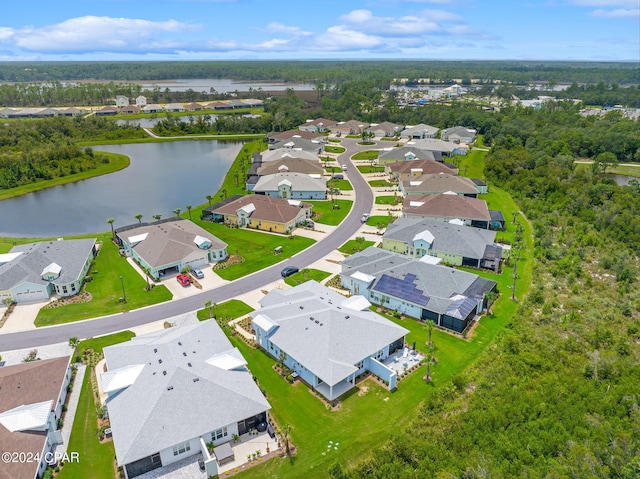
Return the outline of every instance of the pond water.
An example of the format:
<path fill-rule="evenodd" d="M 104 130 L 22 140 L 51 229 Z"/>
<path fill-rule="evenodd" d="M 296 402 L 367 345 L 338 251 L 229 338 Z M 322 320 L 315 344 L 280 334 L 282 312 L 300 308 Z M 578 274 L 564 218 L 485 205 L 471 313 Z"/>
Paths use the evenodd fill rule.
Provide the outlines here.
<path fill-rule="evenodd" d="M 96 151 L 106 151 L 128 155 L 131 159 L 130 166 L 121 171 L 43 190 L 19 197 L 0 201 L 0 236 L 11 237 L 53 237 L 106 231 L 110 229 L 106 221 L 113 216 L 115 228 L 135 223 L 137 213 L 143 214 L 142 221 L 153 221 L 152 215 L 161 214 L 163 219 L 173 216 L 172 210 L 179 208 L 185 212 L 187 205 L 196 206 L 206 202 L 206 196 L 215 194 L 242 146 L 242 142 L 209 140 L 99 146 L 91 147 Z"/>
<path fill-rule="evenodd" d="M 211 88 L 220 93 L 245 92 L 252 90 L 262 89 L 264 91 L 283 91 L 289 88 L 304 91 L 310 91 L 315 89 L 315 84 L 297 83 L 289 83 L 265 81 L 263 82 L 259 81 L 255 82 L 243 81 L 237 82 L 230 79 L 177 79 L 157 82 L 137 82 L 145 89 L 153 90 L 156 86 L 162 90 L 167 88 L 171 91 L 182 92 L 186 91 L 190 89 L 199 92 L 203 92 L 210 93 Z"/>
<path fill-rule="evenodd" d="M 640 180 L 640 178 L 632 176 L 623 175 L 610 173 L 606 173 L 605 176 L 612 179 L 616 182 L 618 186 L 628 186 L 630 181 L 635 179 L 636 180 Z"/>

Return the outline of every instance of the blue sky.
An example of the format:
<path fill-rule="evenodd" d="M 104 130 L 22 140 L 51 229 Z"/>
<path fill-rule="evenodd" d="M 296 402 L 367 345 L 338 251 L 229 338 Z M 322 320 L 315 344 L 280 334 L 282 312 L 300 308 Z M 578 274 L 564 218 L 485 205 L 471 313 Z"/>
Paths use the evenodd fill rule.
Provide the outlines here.
<path fill-rule="evenodd" d="M 640 0 L 318 0 L 310 2 L 283 0 L 129 0 L 0 0 L 0 61 L 26 60 L 190 60 L 255 59 L 481 59 L 640 61 Z"/>

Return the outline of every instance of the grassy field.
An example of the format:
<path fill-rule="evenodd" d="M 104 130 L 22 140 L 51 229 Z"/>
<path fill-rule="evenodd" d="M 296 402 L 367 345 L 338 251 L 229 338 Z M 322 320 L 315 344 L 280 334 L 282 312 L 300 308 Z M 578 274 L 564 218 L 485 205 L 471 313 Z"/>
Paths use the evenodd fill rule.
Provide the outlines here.
<path fill-rule="evenodd" d="M 375 244 L 375 242 L 371 241 L 359 241 L 356 239 L 348 241 L 337 250 L 345 254 L 352 254 L 363 250 Z"/>
<path fill-rule="evenodd" d="M 339 146 L 325 145 L 324 150 L 325 152 L 339 154 L 346 152 L 346 148 Z"/>
<path fill-rule="evenodd" d="M 372 180 L 368 181 L 368 184 L 372 187 L 387 187 L 394 186 L 389 181 L 382 179 L 378 179 L 380 180 Z"/>
<path fill-rule="evenodd" d="M 103 348 L 115 344 L 121 343 L 129 340 L 135 336 L 135 333 L 127 330 L 105 336 L 82 340 L 78 347 L 78 352 L 81 353 L 86 350 L 92 350 L 96 353 L 100 354 L 103 352 Z"/>
<path fill-rule="evenodd" d="M 364 174 L 371 173 L 380 173 L 384 172 L 384 167 L 382 166 L 360 165 L 356 166 L 356 167 L 360 172 Z"/>
<path fill-rule="evenodd" d="M 19 196 L 60 185 L 74 182 L 119 171 L 129 166 L 130 160 L 127 156 L 113 153 L 106 153 L 100 152 L 95 155 L 106 156 L 111 160 L 108 164 L 104 164 L 94 169 L 81 172 L 75 174 L 29 184 L 10 189 L 0 190 L 0 201 L 10 198 Z"/>
<path fill-rule="evenodd" d="M 373 160 L 378 158 L 380 151 L 376 150 L 368 150 L 366 151 L 362 151 L 355 154 L 350 158 L 353 160 Z"/>
<path fill-rule="evenodd" d="M 390 205 L 395 205 L 402 204 L 403 200 L 402 195 L 397 195 L 399 196 L 379 196 L 375 198 L 375 204 Z"/>
<path fill-rule="evenodd" d="M 173 294 L 163 285 L 156 285 L 151 291 L 146 291 L 147 281 L 130 266 L 126 259 L 119 255 L 119 248 L 111 240 L 111 233 L 101 233 L 97 238 L 102 241 L 102 248 L 88 274 L 93 280 L 85 284 L 85 290 L 92 295 L 91 301 L 84 303 L 73 303 L 51 309 L 41 309 L 34 323 L 39 327 L 70 322 L 122 312 L 170 300 Z M 123 283 L 127 302 L 118 302 L 123 296 Z"/>
<path fill-rule="evenodd" d="M 369 226 L 377 227 L 382 224 L 385 229 L 387 227 L 392 218 L 388 215 L 386 216 L 370 216 L 366 223 Z"/>
<path fill-rule="evenodd" d="M 210 319 L 210 313 L 212 317 L 235 319 L 245 316 L 254 310 L 252 307 L 240 300 L 232 299 L 219 304 L 212 305 L 211 312 L 208 307 L 197 311 L 197 318 L 201 321 Z"/>
<path fill-rule="evenodd" d="M 331 273 L 315 269 L 309 268 L 304 268 L 298 272 L 284 279 L 285 283 L 291 286 L 295 286 L 301 284 L 310 280 L 314 280 L 320 282 L 325 279 L 331 275 Z"/>
<path fill-rule="evenodd" d="M 353 204 L 352 200 L 335 200 L 334 202 L 328 201 L 309 201 L 313 206 L 314 216 L 313 220 L 318 223 L 330 225 L 338 225 L 348 214 Z M 337 209 L 332 208 L 336 204 L 340 207 Z"/>
<path fill-rule="evenodd" d="M 334 187 L 339 189 L 342 191 L 352 191 L 353 189 L 352 185 L 351 184 L 348 180 L 344 179 L 340 180 L 329 180 L 327 183 L 327 187 L 330 188 L 334 188 Z"/>

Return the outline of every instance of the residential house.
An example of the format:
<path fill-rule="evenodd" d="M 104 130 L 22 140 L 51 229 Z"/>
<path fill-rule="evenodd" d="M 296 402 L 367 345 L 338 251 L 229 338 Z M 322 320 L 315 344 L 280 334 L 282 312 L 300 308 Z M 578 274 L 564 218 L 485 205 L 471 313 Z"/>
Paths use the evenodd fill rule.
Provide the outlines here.
<path fill-rule="evenodd" d="M 177 217 L 152 223 L 140 223 L 116 229 L 116 240 L 122 247 L 127 255 L 131 257 L 155 279 L 167 273 L 180 273 L 185 267 L 200 268 L 208 266 L 210 262 L 217 262 L 227 258 L 227 244 L 217 238 L 191 221 Z"/>
<path fill-rule="evenodd" d="M 329 131 L 329 128 L 335 125 L 337 122 L 323 118 L 318 118 L 313 120 L 308 120 L 303 124 L 298 126 L 298 130 L 303 131 L 318 133 L 323 133 Z"/>
<path fill-rule="evenodd" d="M 147 104 L 147 99 L 145 96 L 141 95 L 140 95 L 135 98 L 135 105 L 141 108 L 145 107 Z"/>
<path fill-rule="evenodd" d="M 466 266 L 489 269 L 498 271 L 503 249 L 495 244 L 495 231 L 439 221 L 434 219 L 408 218 L 399 218 L 395 222 L 390 223 L 382 238 L 382 248 L 414 257 L 421 258 L 427 255 L 441 259 L 444 264 L 457 266 Z"/>
<path fill-rule="evenodd" d="M 484 194 L 488 193 L 488 186 L 486 182 L 478 178 L 470 178 L 476 187 L 476 188 L 480 194 Z"/>
<path fill-rule="evenodd" d="M 458 143 L 470 144 L 474 142 L 477 132 L 475 129 L 471 129 L 460 126 L 457 126 L 441 130 L 441 140 L 448 141 Z"/>
<path fill-rule="evenodd" d="M 370 303 L 361 297 L 347 298 L 315 281 L 309 281 L 286 291 L 274 289 L 259 301 L 262 308 L 251 313 L 257 344 L 273 357 L 279 360 L 284 357 L 284 362 L 299 378 L 331 402 L 354 388 L 357 376 L 370 372 L 385 382 L 392 391 L 396 387 L 397 373 L 384 365 L 384 360 L 396 350 L 403 348 L 406 335 L 409 331 L 368 309 Z"/>
<path fill-rule="evenodd" d="M 48 241 L 18 245 L 14 246 L 9 253 L 0 254 L 0 300 L 8 298 L 15 302 L 40 301 L 48 299 L 53 293 L 61 297 L 72 296 L 80 292 L 88 271 L 97 252 L 96 239 L 87 239 Z"/>
<path fill-rule="evenodd" d="M 56 446 L 62 443 L 62 436 L 58 426 L 58 421 L 62 416 L 62 412 L 67 393 L 67 388 L 72 376 L 69 356 L 58 358 L 32 361 L 0 368 L 0 444 L 5 454 L 18 453 L 17 460 L 4 460 L 0 464 L 0 477 L 10 479 L 38 479 L 42 477 L 49 462 L 53 462 Z"/>
<path fill-rule="evenodd" d="M 184 106 L 180 103 L 169 103 L 164 106 L 164 111 L 169 112 L 184 112 L 185 110 Z"/>
<path fill-rule="evenodd" d="M 324 169 L 319 159 L 313 159 L 290 157 L 286 157 L 275 161 L 271 161 L 261 164 L 261 166 L 257 168 L 256 174 L 259 176 L 264 176 L 277 173 L 288 172 L 292 172 L 303 173 L 311 175 L 324 175 Z"/>
<path fill-rule="evenodd" d="M 447 156 L 458 155 L 466 155 L 468 149 L 466 145 L 445 141 L 438 139 L 429 138 L 423 140 L 411 141 L 406 144 L 408 146 L 413 146 L 421 149 L 440 153 Z"/>
<path fill-rule="evenodd" d="M 115 99 L 115 103 L 118 108 L 124 107 L 129 105 L 129 98 L 123 95 L 117 95 Z"/>
<path fill-rule="evenodd" d="M 60 109 L 59 112 L 60 116 L 75 117 L 86 113 L 86 110 L 74 107 L 70 107 L 65 109 Z"/>
<path fill-rule="evenodd" d="M 339 122 L 329 127 L 329 131 L 333 134 L 339 136 L 356 135 L 360 135 L 370 124 L 362 122 L 355 120 L 350 120 L 343 122 Z"/>
<path fill-rule="evenodd" d="M 206 108 L 201 104 L 196 102 L 192 102 L 184 106 L 185 110 L 188 111 L 200 111 Z"/>
<path fill-rule="evenodd" d="M 379 124 L 372 124 L 365 130 L 368 132 L 373 133 L 375 137 L 385 138 L 392 137 L 396 136 L 400 134 L 404 127 L 400 125 L 389 122 L 383 122 Z"/>
<path fill-rule="evenodd" d="M 264 107 L 264 101 L 257 99 L 243 99 L 239 100 L 242 104 L 244 109 L 245 108 L 260 108 Z"/>
<path fill-rule="evenodd" d="M 286 148 L 282 147 L 283 148 L 272 149 L 256 154 L 253 160 L 255 165 L 257 158 L 263 163 L 288 158 L 298 158 L 309 159 L 319 161 L 319 157 L 318 154 L 297 149 Z"/>
<path fill-rule="evenodd" d="M 277 140 L 269 144 L 269 150 L 286 149 L 294 151 L 303 151 L 311 153 L 315 155 L 320 155 L 324 149 L 324 142 L 316 139 L 312 140 L 308 140 L 300 137 L 293 137 L 287 140 Z"/>
<path fill-rule="evenodd" d="M 286 131 L 271 133 L 267 135 L 268 143 L 274 143 L 280 140 L 289 140 L 292 138 L 302 138 L 308 140 L 321 140 L 325 137 L 322 133 L 312 132 L 313 131 L 291 130 L 286 130 Z"/>
<path fill-rule="evenodd" d="M 419 124 L 414 126 L 409 126 L 400 133 L 401 138 L 407 138 L 411 140 L 418 140 L 430 138 L 436 138 L 439 131 L 439 129 L 435 127 L 429 125 L 423 124 Z"/>
<path fill-rule="evenodd" d="M 135 105 L 129 105 L 125 106 L 120 109 L 120 113 L 129 114 L 136 114 L 140 113 L 141 109 L 141 108 Z"/>
<path fill-rule="evenodd" d="M 327 180 L 324 176 L 290 172 L 284 172 L 260 177 L 253 188 L 254 193 L 270 196 L 289 199 L 314 199 L 319 200 L 326 199 Z"/>
<path fill-rule="evenodd" d="M 422 149 L 411 146 L 404 146 L 402 147 L 395 147 L 385 148 L 380 151 L 378 159 L 378 163 L 383 165 L 387 163 L 401 161 L 406 161 L 427 160 L 436 161 L 442 163 L 443 159 L 441 153 Z"/>
<path fill-rule="evenodd" d="M 113 106 L 106 106 L 96 111 L 95 114 L 97 116 L 111 116 L 116 115 L 119 113 L 119 109 L 117 107 Z"/>
<path fill-rule="evenodd" d="M 163 108 L 160 105 L 156 104 L 150 104 L 148 105 L 147 105 L 142 108 L 142 112 L 150 114 L 155 113 L 159 113 L 163 112 Z"/>
<path fill-rule="evenodd" d="M 479 192 L 474 183 L 468 178 L 446 173 L 439 173 L 435 174 L 424 174 L 420 176 L 410 178 L 399 182 L 399 189 L 403 194 L 408 196 L 413 195 L 452 193 L 463 196 L 477 198 Z"/>
<path fill-rule="evenodd" d="M 193 455 L 202 454 L 207 477 L 218 476 L 219 460 L 208 451 L 207 444 L 211 442 L 216 446 L 227 443 L 233 448 L 232 437 L 242 435 L 262 424 L 266 427 L 270 405 L 254 382 L 240 351 L 232 345 L 214 320 L 200 323 L 174 327 L 136 337 L 129 341 L 104 348 L 106 371 L 100 375 L 102 391 L 107 395 L 106 401 L 117 462 L 123 469 L 126 478 L 130 479 L 152 470 L 158 469 Z"/>
<path fill-rule="evenodd" d="M 487 302 L 486 294 L 496 291 L 497 283 L 468 272 L 434 264 L 383 249 L 371 247 L 342 260 L 341 285 L 353 293 L 365 296 L 368 301 L 423 321 L 428 320 L 434 321 L 438 326 L 460 333 L 467 329 L 476 316 L 486 309 Z"/>
<path fill-rule="evenodd" d="M 263 195 L 256 194 L 244 196 L 221 206 L 211 211 L 214 221 L 222 221 L 227 224 L 285 234 L 289 234 L 296 226 L 312 216 L 312 205 L 295 200 L 279 198 Z"/>
<path fill-rule="evenodd" d="M 428 194 L 430 195 L 413 196 L 405 197 L 403 205 L 403 217 L 412 218 L 430 218 L 446 222 L 453 220 L 460 220 L 463 224 L 479 228 L 488 229 L 492 220 L 490 211 L 485 200 L 452 194 Z"/>
<path fill-rule="evenodd" d="M 233 110 L 234 108 L 232 104 L 231 104 L 227 101 L 213 101 L 215 102 L 208 103 L 207 106 L 208 109 L 219 110 Z"/>
<path fill-rule="evenodd" d="M 402 181 L 427 174 L 438 174 L 440 173 L 457 175 L 458 169 L 456 168 L 452 169 L 446 164 L 436 161 L 426 159 L 424 160 L 400 161 L 385 164 L 385 172 L 393 179 Z"/>

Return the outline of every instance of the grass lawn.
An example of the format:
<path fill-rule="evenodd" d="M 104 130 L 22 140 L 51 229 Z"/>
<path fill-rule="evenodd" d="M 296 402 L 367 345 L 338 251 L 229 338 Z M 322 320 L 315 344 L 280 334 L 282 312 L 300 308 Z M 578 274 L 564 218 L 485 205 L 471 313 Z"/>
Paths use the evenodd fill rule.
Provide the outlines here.
<path fill-rule="evenodd" d="M 245 229 L 237 229 L 229 228 L 221 224 L 198 220 L 199 212 L 193 215 L 193 221 L 229 245 L 227 250 L 230 255 L 241 255 L 245 261 L 238 264 L 231 265 L 226 268 L 214 271 L 222 278 L 228 280 L 234 280 L 282 261 L 307 248 L 316 242 L 312 239 L 295 235 L 291 237 Z M 278 246 L 282 246 L 282 254 L 274 255 L 274 249 Z"/>
<path fill-rule="evenodd" d="M 298 272 L 284 279 L 285 283 L 291 286 L 295 286 L 301 284 L 310 280 L 314 280 L 320 282 L 325 279 L 331 275 L 331 273 L 315 269 L 308 268 L 304 268 Z"/>
<path fill-rule="evenodd" d="M 372 187 L 389 187 L 394 185 L 388 181 L 383 179 L 378 179 L 380 180 L 372 180 L 368 181 L 368 184 Z"/>
<path fill-rule="evenodd" d="M 215 317 L 234 319 L 245 316 L 254 310 L 252 307 L 240 300 L 232 299 L 211 307 L 211 315 Z M 208 308 L 205 308 L 197 311 L 197 318 L 201 321 L 210 319 L 210 312 Z"/>
<path fill-rule="evenodd" d="M 328 188 L 334 188 L 332 187 L 338 188 L 342 191 L 352 191 L 353 189 L 352 185 L 351 184 L 348 180 L 342 179 L 344 180 L 330 180 L 326 183 Z"/>
<path fill-rule="evenodd" d="M 78 347 L 78 351 L 81 355 L 83 351 L 90 349 L 99 354 L 103 353 L 103 348 L 115 344 L 121 343 L 131 339 L 136 336 L 132 331 L 127 330 L 105 336 L 88 339 L 81 341 Z"/>
<path fill-rule="evenodd" d="M 350 200 L 334 200 L 334 202 L 328 201 L 307 201 L 313 205 L 314 216 L 313 219 L 315 222 L 329 225 L 338 225 L 348 214 L 354 202 Z M 336 204 L 340 207 L 337 209 L 332 208 Z"/>
<path fill-rule="evenodd" d="M 366 151 L 362 151 L 355 154 L 350 158 L 353 160 L 373 160 L 378 158 L 380 151 L 378 150 L 368 150 Z"/>
<path fill-rule="evenodd" d="M 359 241 L 355 239 L 348 241 L 337 250 L 345 254 L 352 254 L 363 250 L 375 244 L 375 242 L 371 241 Z"/>
<path fill-rule="evenodd" d="M 401 195 L 397 195 L 399 196 L 379 196 L 375 198 L 375 204 L 390 205 L 397 205 L 402 203 L 403 199 Z"/>
<path fill-rule="evenodd" d="M 325 152 L 339 154 L 346 152 L 346 148 L 339 146 L 325 145 L 324 150 Z"/>
<path fill-rule="evenodd" d="M 360 172 L 364 174 L 371 173 L 380 173 L 384 172 L 384 167 L 382 166 L 360 165 L 356 166 L 356 167 Z"/>
<path fill-rule="evenodd" d="M 387 216 L 372 216 L 365 222 L 369 226 L 377 227 L 382 224 L 384 228 L 386 228 L 390 222 L 391 218 L 388 214 Z"/>
<path fill-rule="evenodd" d="M 111 233 L 103 233 L 96 236 L 102 243 L 102 248 L 89 272 L 93 280 L 85 284 L 85 290 L 92 295 L 92 300 L 85 303 L 74 303 L 51 309 L 41 309 L 35 321 L 38 327 L 77 321 L 126 311 L 170 300 L 173 296 L 164 285 L 156 285 L 151 291 L 145 291 L 147 284 L 146 280 L 135 271 L 124 258 L 119 255 L 119 249 L 111 240 Z M 118 300 L 123 297 L 123 283 L 127 299 L 127 303 L 122 303 Z"/>
<path fill-rule="evenodd" d="M 60 479 L 83 479 L 87 478 L 98 479 L 113 479 L 115 474 L 114 460 L 115 456 L 115 449 L 112 441 L 101 443 L 98 439 L 98 428 L 96 410 L 90 377 L 90 369 L 87 367 L 76 413 L 67 450 L 69 452 L 77 452 L 79 456 L 79 462 L 67 462 L 56 477 Z"/>

